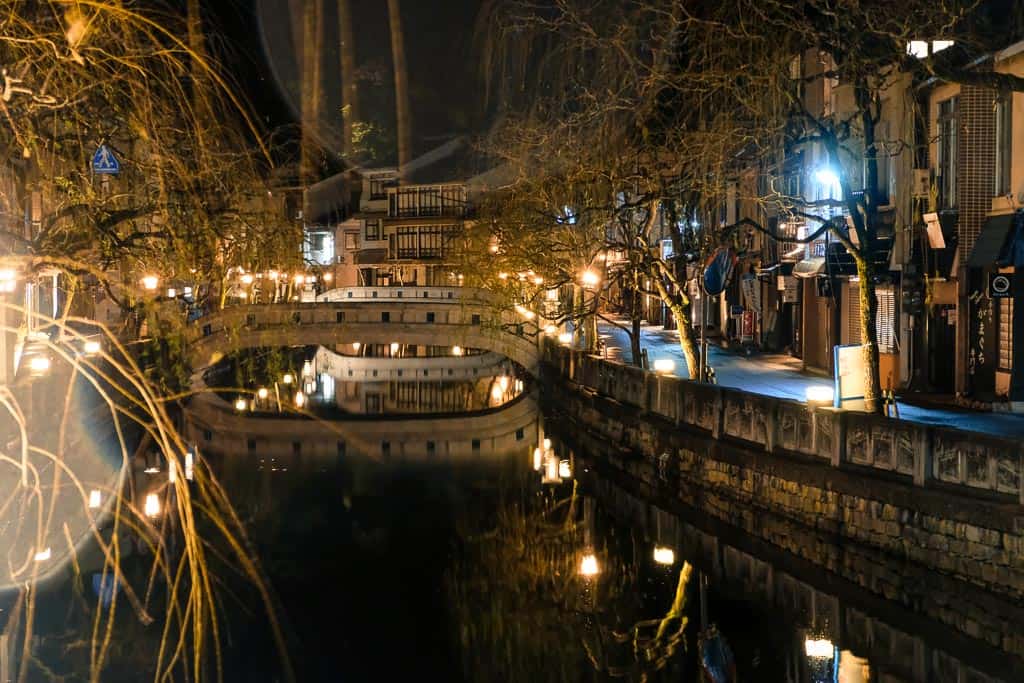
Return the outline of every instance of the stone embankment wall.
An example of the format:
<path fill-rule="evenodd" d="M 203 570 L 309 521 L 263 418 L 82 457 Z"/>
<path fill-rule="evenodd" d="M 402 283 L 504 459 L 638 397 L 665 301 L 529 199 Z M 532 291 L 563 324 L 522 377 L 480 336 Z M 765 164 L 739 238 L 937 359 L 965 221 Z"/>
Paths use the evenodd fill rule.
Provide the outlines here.
<path fill-rule="evenodd" d="M 594 438 L 608 463 L 648 483 L 670 479 L 675 493 L 686 504 L 800 555 L 808 550 L 790 534 L 778 535 L 760 521 L 762 513 L 769 512 L 841 540 L 849 540 L 1015 598 L 1024 598 L 1024 509 L 1021 505 L 1021 446 L 1018 442 L 875 416 L 834 410 L 659 375 L 547 344 L 544 350 L 545 371 L 551 374 L 555 405 Z"/>

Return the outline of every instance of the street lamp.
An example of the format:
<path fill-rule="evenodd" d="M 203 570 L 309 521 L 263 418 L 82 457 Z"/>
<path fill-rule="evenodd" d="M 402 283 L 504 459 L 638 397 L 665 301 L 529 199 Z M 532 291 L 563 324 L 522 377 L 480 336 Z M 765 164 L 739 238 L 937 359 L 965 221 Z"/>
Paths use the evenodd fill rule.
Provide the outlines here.
<path fill-rule="evenodd" d="M 589 553 L 583 556 L 580 565 L 579 572 L 583 577 L 590 578 L 600 574 L 600 567 L 595 554 Z"/>
<path fill-rule="evenodd" d="M 244 412 L 248 406 L 248 402 L 243 398 L 238 398 L 235 403 L 235 409 L 240 412 Z"/>
<path fill-rule="evenodd" d="M 670 359 L 656 359 L 653 364 L 653 368 L 657 374 L 669 374 L 673 373 L 675 366 L 674 360 Z"/>
<path fill-rule="evenodd" d="M 147 517 L 154 518 L 160 514 L 160 502 L 156 493 L 150 493 L 146 495 L 144 503 L 144 513 Z"/>
<path fill-rule="evenodd" d="M 287 373 L 283 376 L 282 380 L 285 385 L 289 385 L 293 383 L 294 379 L 294 377 L 291 373 Z"/>
<path fill-rule="evenodd" d="M 296 392 L 295 397 L 295 403 L 296 407 L 302 409 L 306 402 L 306 396 L 301 390 Z"/>
<path fill-rule="evenodd" d="M 596 287 L 600 282 L 600 275 L 592 269 L 588 269 L 581 274 L 581 282 L 584 287 L 591 288 Z"/>
<path fill-rule="evenodd" d="M 159 278 L 155 275 L 148 275 L 143 277 L 141 281 L 144 289 L 148 291 L 155 291 L 159 284 Z"/>
<path fill-rule="evenodd" d="M 662 565 L 672 565 L 675 561 L 675 552 L 670 548 L 659 546 L 655 546 L 653 553 L 653 557 L 655 562 Z"/>

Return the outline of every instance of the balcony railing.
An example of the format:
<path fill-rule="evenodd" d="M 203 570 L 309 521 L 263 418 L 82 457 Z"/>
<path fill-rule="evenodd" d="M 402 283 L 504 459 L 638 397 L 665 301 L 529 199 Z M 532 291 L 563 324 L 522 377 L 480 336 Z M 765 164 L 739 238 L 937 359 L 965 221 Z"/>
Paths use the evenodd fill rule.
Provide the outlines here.
<path fill-rule="evenodd" d="M 442 184 L 438 185 L 419 185 L 388 188 L 388 218 L 425 217 L 463 217 L 466 212 L 466 186 L 461 184 Z"/>

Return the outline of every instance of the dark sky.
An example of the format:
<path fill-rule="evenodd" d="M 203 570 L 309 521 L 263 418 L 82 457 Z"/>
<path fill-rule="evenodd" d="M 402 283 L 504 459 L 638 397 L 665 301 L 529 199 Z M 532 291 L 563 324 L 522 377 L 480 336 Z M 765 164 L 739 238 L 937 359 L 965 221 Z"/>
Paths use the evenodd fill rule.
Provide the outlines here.
<path fill-rule="evenodd" d="M 451 134 L 477 131 L 481 125 L 482 98 L 474 39 L 477 16 L 482 0 L 401 0 L 413 122 L 414 146 L 418 152 L 432 147 Z M 264 124 L 271 129 L 296 123 L 299 110 L 299 84 L 293 23 L 301 21 L 302 0 L 230 0 L 217 6 L 213 20 L 223 27 L 234 52 L 226 62 L 248 95 Z M 393 135 L 394 109 L 391 50 L 386 0 L 351 0 L 359 77 L 360 118 L 374 122 L 388 135 Z M 321 0 L 325 8 L 323 59 L 326 102 L 319 133 L 324 146 L 335 151 L 340 147 L 341 105 L 336 0 Z"/>

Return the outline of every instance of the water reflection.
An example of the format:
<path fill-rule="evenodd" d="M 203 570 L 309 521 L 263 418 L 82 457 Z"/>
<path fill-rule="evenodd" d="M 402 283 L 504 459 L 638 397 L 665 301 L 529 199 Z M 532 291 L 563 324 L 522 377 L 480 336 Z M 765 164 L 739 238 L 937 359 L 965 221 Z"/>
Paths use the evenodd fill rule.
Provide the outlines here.
<path fill-rule="evenodd" d="M 318 347 L 255 350 L 227 358 L 206 373 L 204 380 L 239 412 L 270 413 L 293 413 L 298 411 L 327 419 L 363 415 L 462 414 L 502 407 L 520 397 L 527 388 L 528 378 L 522 369 L 501 355 L 472 349 L 395 344 L 342 344 L 333 349 Z"/>

